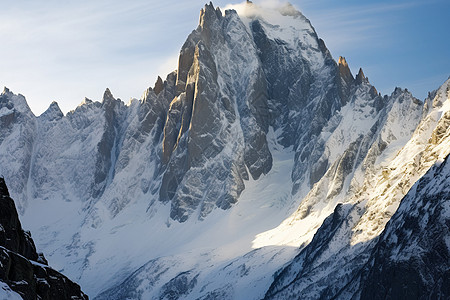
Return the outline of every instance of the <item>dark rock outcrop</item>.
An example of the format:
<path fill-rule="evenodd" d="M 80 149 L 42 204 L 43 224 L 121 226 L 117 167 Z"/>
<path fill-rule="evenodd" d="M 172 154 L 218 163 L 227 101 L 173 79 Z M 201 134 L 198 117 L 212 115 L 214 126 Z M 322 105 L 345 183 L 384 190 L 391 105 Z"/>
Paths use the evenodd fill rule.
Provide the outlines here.
<path fill-rule="evenodd" d="M 357 85 L 358 84 L 362 84 L 364 82 L 368 82 L 368 80 L 365 76 L 363 71 L 362 68 L 360 68 L 358 73 L 355 79 Z"/>
<path fill-rule="evenodd" d="M 344 103 L 348 102 L 348 101 L 350 97 L 351 89 L 353 86 L 355 82 L 355 80 L 351 72 L 345 57 L 340 56 L 338 61 L 339 75 L 341 79 L 340 82 L 340 96 Z"/>
<path fill-rule="evenodd" d="M 98 151 L 98 155 L 95 167 L 95 172 L 93 188 L 93 197 L 98 198 L 104 191 L 113 174 L 115 161 L 117 156 L 116 152 L 118 140 L 118 130 L 121 119 L 121 113 L 124 110 L 120 108 L 125 104 L 119 99 L 115 99 L 108 88 L 106 90 L 103 97 L 102 108 L 104 112 L 105 123 L 104 128 L 103 135 L 97 146 Z"/>
<path fill-rule="evenodd" d="M 10 197 L 7 187 L 3 178 L 0 178 L 0 195 L 1 199 L 0 222 L 1 227 L 0 232 L 0 245 L 11 251 L 19 254 L 30 260 L 38 261 L 38 255 L 33 241 L 29 232 L 24 231 L 21 226 L 14 202 Z"/>
<path fill-rule="evenodd" d="M 7 187 L 3 178 L 0 178 L 0 281 L 4 282 L 14 291 L 19 294 L 25 299 L 88 299 L 77 284 L 71 281 L 63 275 L 49 267 L 42 253 L 38 254 L 30 233 L 23 230 L 20 223 L 13 199 L 10 198 Z"/>
<path fill-rule="evenodd" d="M 162 286 L 161 291 L 160 300 L 173 300 L 178 299 L 187 294 L 194 288 L 197 283 L 197 278 L 199 274 L 195 274 L 191 271 L 186 271 L 188 272 L 183 272 L 179 274 L 171 280 Z"/>
<path fill-rule="evenodd" d="M 164 88 L 164 85 L 161 77 L 159 75 L 157 79 L 157 80 L 153 89 L 153 90 L 157 96 Z"/>

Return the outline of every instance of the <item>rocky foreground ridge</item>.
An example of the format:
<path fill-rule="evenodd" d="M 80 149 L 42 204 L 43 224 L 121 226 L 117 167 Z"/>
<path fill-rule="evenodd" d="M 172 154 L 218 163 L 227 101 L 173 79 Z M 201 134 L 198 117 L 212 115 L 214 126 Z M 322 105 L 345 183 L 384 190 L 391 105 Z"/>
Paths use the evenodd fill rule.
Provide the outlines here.
<path fill-rule="evenodd" d="M 49 300 L 56 299 L 87 300 L 88 298 L 81 290 L 78 284 L 73 282 L 65 276 L 48 266 L 48 264 L 42 253 L 37 253 L 35 245 L 31 237 L 30 232 L 23 230 L 13 200 L 10 196 L 4 179 L 0 177 L 0 283 L 2 283 L 0 293 L 0 298 L 4 299 L 15 298 L 15 297 L 32 300 L 37 299 L 45 299 Z"/>

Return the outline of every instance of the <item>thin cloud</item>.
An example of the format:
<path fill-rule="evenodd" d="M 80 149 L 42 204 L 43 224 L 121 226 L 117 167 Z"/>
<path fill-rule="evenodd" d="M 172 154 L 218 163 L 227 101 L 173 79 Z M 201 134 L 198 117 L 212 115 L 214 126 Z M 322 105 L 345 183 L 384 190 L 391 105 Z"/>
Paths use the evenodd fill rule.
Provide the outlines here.
<path fill-rule="evenodd" d="M 398 11 L 402 11 L 429 4 L 417 1 L 404 3 L 343 5 L 327 9 L 317 9 L 318 2 L 314 1 L 303 1 L 302 3 L 308 17 L 316 27 L 319 36 L 323 37 L 333 52 L 338 52 L 345 51 L 347 47 L 361 46 L 368 41 L 374 41 L 383 39 L 383 41 L 378 43 L 371 43 L 370 47 L 389 47 L 392 41 L 390 37 L 386 35 L 384 31 L 395 23 L 399 22 L 398 19 L 390 17 L 388 13 L 393 13 Z"/>

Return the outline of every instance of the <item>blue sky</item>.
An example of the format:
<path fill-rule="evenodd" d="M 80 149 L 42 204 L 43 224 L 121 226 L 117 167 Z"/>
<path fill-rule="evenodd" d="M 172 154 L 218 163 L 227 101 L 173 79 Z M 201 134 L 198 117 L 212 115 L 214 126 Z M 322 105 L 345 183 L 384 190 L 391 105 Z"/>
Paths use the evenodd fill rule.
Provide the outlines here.
<path fill-rule="evenodd" d="M 200 8 L 205 4 L 205 0 L 161 1 L 148 0 L 122 1 L 113 0 L 93 1 L 55 1 L 14 1 L 0 0 L 2 7 L 0 11 L 0 85 L 9 87 L 13 92 L 25 95 L 31 108 L 37 115 L 43 112 L 52 101 L 57 101 L 64 112 L 74 109 L 85 97 L 100 101 L 105 88 L 110 88 L 113 94 L 126 102 L 131 98 L 139 98 L 146 88 L 153 85 L 158 75 L 164 78 L 167 73 L 176 68 L 178 53 L 188 34 L 197 26 Z M 450 20 L 450 0 L 406 1 L 370 1 L 296 0 L 291 2 L 311 20 L 319 35 L 324 40 L 336 60 L 340 55 L 345 56 L 354 74 L 362 67 L 371 82 L 383 94 L 390 94 L 396 86 L 407 87 L 417 97 L 423 101 L 429 91 L 437 88 L 450 76 L 450 40 L 449 36 Z M 221 1 L 212 1 L 217 6 L 224 7 L 229 3 L 235 4 L 242 1 Z M 257 4 L 276 0 L 253 0 Z"/>

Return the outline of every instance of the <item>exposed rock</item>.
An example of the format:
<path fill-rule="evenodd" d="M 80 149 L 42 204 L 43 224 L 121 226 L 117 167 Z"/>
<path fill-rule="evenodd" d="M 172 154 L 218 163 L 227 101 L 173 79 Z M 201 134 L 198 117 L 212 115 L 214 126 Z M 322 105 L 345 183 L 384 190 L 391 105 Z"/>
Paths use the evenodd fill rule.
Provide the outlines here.
<path fill-rule="evenodd" d="M 192 274 L 192 271 L 188 271 L 186 272 L 182 272 L 162 286 L 161 291 L 160 300 L 174 300 L 178 299 L 184 295 L 186 295 L 194 288 L 197 283 L 198 274 L 196 275 Z"/>
<path fill-rule="evenodd" d="M 249 178 L 245 166 L 255 180 L 271 169 L 272 159 L 267 143 L 266 136 L 270 122 L 267 100 L 267 90 L 263 71 L 259 65 L 252 63 L 258 60 L 257 53 L 252 44 L 244 25 L 235 13 L 229 12 L 223 17 L 219 10 L 208 4 L 201 10 L 199 27 L 189 36 L 180 53 L 177 88 L 182 93 L 172 101 L 164 129 L 163 152 L 163 160 L 167 165 L 162 181 L 160 192 L 160 200 L 172 202 L 171 217 L 180 221 L 185 221 L 191 213 L 200 207 L 200 218 L 204 217 L 215 207 L 226 209 L 235 202 L 244 188 L 243 179 Z M 248 36 L 243 45 L 248 53 L 246 57 L 232 47 L 242 35 Z M 224 50 L 229 48 L 231 57 L 228 64 L 220 63 Z M 240 65 L 252 65 L 247 75 L 239 74 Z M 224 183 L 220 187 L 213 183 L 214 179 Z M 223 149 L 234 149 L 230 152 Z M 236 118 L 239 113 L 240 119 Z"/>
<path fill-rule="evenodd" d="M 0 245 L 11 251 L 19 254 L 30 260 L 37 261 L 38 257 L 34 243 L 29 232 L 24 231 L 21 226 L 14 202 L 10 197 L 7 187 L 3 178 L 0 178 L 0 200 L 1 202 L 0 219 L 1 228 L 0 233 Z"/>
<path fill-rule="evenodd" d="M 120 114 L 124 110 L 120 109 L 123 104 L 120 100 L 115 99 L 108 88 L 107 88 L 103 95 L 102 108 L 104 112 L 104 118 L 105 120 L 103 134 L 101 139 L 97 146 L 98 151 L 93 185 L 92 184 L 93 197 L 96 198 L 100 197 L 104 191 L 109 181 L 111 181 L 113 176 L 118 153 L 116 154 L 118 141 L 118 128 L 121 122 L 121 118 Z"/>
<path fill-rule="evenodd" d="M 163 82 L 160 76 L 158 76 L 157 80 L 153 89 L 153 90 L 157 96 L 161 91 L 162 91 L 164 87 Z"/>
<path fill-rule="evenodd" d="M 353 75 L 352 75 L 345 57 L 340 56 L 338 60 L 339 72 L 340 73 L 342 78 L 347 82 L 350 83 L 354 80 Z"/>
<path fill-rule="evenodd" d="M 10 197 L 7 187 L 3 178 L 0 178 L 0 281 L 5 282 L 11 289 L 19 294 L 26 300 L 43 299 L 63 299 L 80 300 L 89 298 L 81 291 L 79 286 L 71 281 L 66 277 L 48 266 L 43 254 L 36 253 L 36 248 L 29 232 L 23 232 L 13 200 Z"/>
<path fill-rule="evenodd" d="M 347 103 L 349 100 L 351 90 L 355 82 L 355 80 L 352 74 L 351 73 L 350 69 L 346 60 L 344 57 L 340 56 L 338 62 L 340 81 L 341 92 L 341 96 L 343 100 L 343 103 Z"/>
<path fill-rule="evenodd" d="M 363 82 L 368 83 L 368 79 L 366 78 L 362 69 L 363 68 L 360 68 L 358 73 L 355 79 L 357 85 L 358 84 L 362 84 Z"/>
<path fill-rule="evenodd" d="M 450 298 L 450 249 L 448 245 L 448 239 L 450 235 L 450 190 L 448 184 L 450 172 L 450 164 L 449 155 L 443 162 L 438 163 L 423 176 L 409 192 L 402 201 L 397 211 L 387 225 L 372 253 L 369 261 L 362 273 L 360 280 L 360 289 L 357 293 L 363 299 L 446 299 Z"/>
<path fill-rule="evenodd" d="M 275 279 L 266 295 L 267 299 L 299 298 L 304 299 L 347 299 L 412 298 L 423 298 L 418 290 L 428 289 L 433 298 L 441 298 L 446 292 L 443 283 L 449 266 L 446 251 L 432 265 L 430 260 L 421 257 L 408 260 L 403 264 L 404 257 L 416 252 L 419 257 L 425 248 L 430 247 L 430 253 L 437 253 L 431 239 L 442 246 L 443 240 L 449 235 L 448 230 L 441 222 L 445 223 L 446 201 L 440 202 L 445 206 L 435 207 L 429 203 L 421 203 L 414 188 L 409 190 L 411 181 L 420 178 L 434 162 L 444 155 L 448 155 L 448 147 L 441 145 L 448 142 L 447 135 L 440 141 L 441 146 L 434 146 L 431 142 L 432 133 L 440 128 L 439 124 L 445 124 L 445 114 L 439 114 L 441 119 L 436 119 L 433 110 L 421 119 L 421 103 L 406 90 L 396 89 L 390 97 L 370 102 L 369 108 L 375 109 L 381 106 L 380 115 L 359 147 L 358 156 L 364 153 L 365 159 L 357 158 L 354 162 L 354 167 L 361 163 L 361 169 L 356 168 L 353 179 L 348 189 L 342 197 L 333 195 L 333 199 L 342 199 L 344 206 L 352 207 L 345 215 L 339 214 L 344 219 L 335 226 L 330 226 L 329 217 L 324 222 L 312 240 L 290 264 L 275 274 Z M 330 174 L 337 174 L 332 166 L 302 201 L 297 214 L 299 218 L 316 213 L 315 206 L 333 193 L 335 186 L 341 187 L 339 177 L 331 179 Z M 447 185 L 443 182 L 448 179 L 448 170 L 440 173 L 431 171 L 416 184 L 418 191 L 420 186 L 429 185 L 422 194 L 437 200 L 434 194 L 438 193 L 440 199 L 446 199 Z M 392 159 L 391 163 L 384 162 L 380 168 L 380 157 L 398 147 L 398 142 L 403 139 L 415 142 L 406 144 Z M 386 251 L 377 254 L 377 248 L 387 243 L 391 244 Z M 393 230 L 402 232 L 388 238 L 386 234 Z M 366 94 L 370 96 L 370 86 L 364 82 Z M 430 181 L 427 177 L 431 178 L 438 177 L 438 182 Z M 400 203 L 399 208 L 391 220 L 391 216 Z M 414 208 L 416 204 L 422 208 L 417 212 Z M 364 182 L 358 182 L 360 177 L 365 177 Z M 360 102 L 355 111 L 362 109 Z M 430 277 L 430 286 L 425 284 Z M 420 238 L 413 237 L 420 232 Z M 445 90 L 446 83 L 439 91 Z M 415 157 L 405 161 L 405 157 Z M 332 216 L 337 217 L 337 209 Z M 402 209 L 405 202 L 410 203 Z M 379 268 L 385 264 L 384 271 Z M 412 215 L 404 217 L 406 212 Z M 411 218 L 420 219 L 411 222 Z M 445 98 L 441 97 L 442 106 Z M 382 280 L 386 274 L 386 282 Z M 406 282 L 412 283 L 410 288 Z M 391 224 L 395 220 L 397 225 Z M 436 288 L 436 295 L 432 287 Z M 424 242 L 418 242 L 422 238 Z"/>
<path fill-rule="evenodd" d="M 323 223 L 314 236 L 313 240 L 302 250 L 300 254 L 295 257 L 289 265 L 277 272 L 274 276 L 273 282 L 266 293 L 264 299 L 310 299 L 307 293 L 309 286 L 308 279 L 304 280 L 303 277 L 310 278 L 309 276 L 313 277 L 317 267 L 315 263 L 323 255 L 328 251 L 328 241 L 334 237 L 340 230 L 340 228 L 347 220 L 354 207 L 347 205 L 338 204 L 331 215 L 325 219 Z M 321 298 L 318 294 L 316 298 Z"/>
<path fill-rule="evenodd" d="M 59 106 L 57 102 L 53 101 L 49 107 L 40 117 L 47 119 L 49 121 L 56 121 L 62 118 L 64 115 Z"/>

